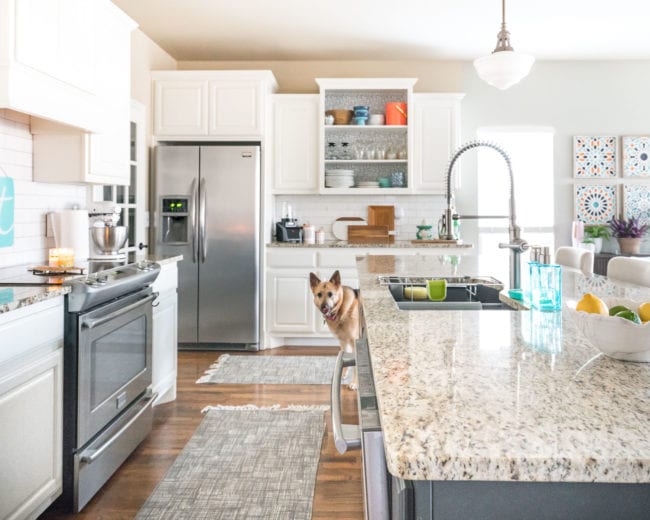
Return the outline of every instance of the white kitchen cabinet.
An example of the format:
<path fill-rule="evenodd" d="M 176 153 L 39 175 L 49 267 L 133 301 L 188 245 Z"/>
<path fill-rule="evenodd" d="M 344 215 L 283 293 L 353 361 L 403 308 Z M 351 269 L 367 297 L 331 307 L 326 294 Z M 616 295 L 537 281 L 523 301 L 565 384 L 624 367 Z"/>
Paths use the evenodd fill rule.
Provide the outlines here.
<path fill-rule="evenodd" d="M 0 70 L 0 107 L 6 108 L 87 131 L 102 131 L 105 125 L 103 100 L 99 92 L 102 87 L 102 80 L 96 76 L 97 64 L 101 59 L 103 43 L 97 41 L 96 34 L 103 28 L 94 21 L 109 9 L 118 10 L 109 0 L 0 0 Z M 111 46 L 112 37 L 105 44 Z"/>
<path fill-rule="evenodd" d="M 233 137 L 241 139 L 260 139 L 264 132 L 266 106 L 267 96 L 278 88 L 271 71 L 159 71 L 151 73 L 154 84 L 154 135 L 159 138 L 193 139 L 228 139 Z"/>
<path fill-rule="evenodd" d="M 410 111 L 413 86 L 417 80 L 413 78 L 316 78 L 320 90 L 320 113 L 323 117 L 319 120 L 320 136 L 319 156 L 321 166 L 320 170 L 319 187 L 320 194 L 346 195 L 367 194 L 408 194 L 412 192 L 410 177 L 409 160 L 412 149 L 412 133 L 410 121 L 403 125 L 370 125 L 340 124 L 328 125 L 324 124 L 325 111 L 340 109 L 353 110 L 354 106 L 368 106 L 370 114 L 384 114 L 387 102 L 406 102 L 407 111 Z M 391 179 L 393 173 L 402 173 L 403 182 L 401 186 L 363 188 L 355 187 L 327 187 L 325 181 L 325 171 L 332 169 L 354 170 L 355 185 L 361 181 L 377 181 L 382 177 Z"/>
<path fill-rule="evenodd" d="M 0 356 L 0 423 L 2 427 L 2 440 L 0 448 L 0 518 L 13 520 L 35 518 L 51 504 L 62 492 L 62 423 L 63 327 L 63 298 L 59 297 L 5 313 L 0 314 L 0 334 L 5 348 Z"/>
<path fill-rule="evenodd" d="M 130 34 L 135 24 L 111 3 L 102 1 L 94 3 L 91 44 L 94 48 L 95 91 L 99 104 L 100 130 L 94 133 L 81 132 L 50 121 L 36 120 L 32 122 L 34 161 L 34 180 L 41 182 L 106 184 L 128 185 L 130 181 L 129 142 L 130 108 Z"/>
<path fill-rule="evenodd" d="M 309 276 L 310 268 L 294 269 L 283 270 L 267 270 L 267 294 L 266 298 L 267 304 L 268 330 L 274 332 L 306 333 L 310 334 L 314 332 L 315 319 L 313 299 L 310 287 Z"/>
<path fill-rule="evenodd" d="M 460 104 L 464 94 L 414 94 L 410 112 L 414 138 L 413 154 L 411 164 L 412 189 L 414 193 L 421 193 L 444 194 L 446 187 L 445 174 L 450 157 L 460 142 Z M 457 173 L 454 177 L 457 185 L 461 176 Z"/>
<path fill-rule="evenodd" d="M 274 193 L 318 193 L 319 163 L 319 138 L 318 131 L 320 119 L 319 96 L 312 94 L 277 94 L 272 97 L 273 131 L 272 137 L 273 189 Z"/>
<path fill-rule="evenodd" d="M 176 386 L 178 346 L 177 342 L 178 316 L 177 295 L 178 273 L 176 261 L 162 264 L 160 273 L 153 285 L 153 290 L 159 293 L 153 307 L 152 360 L 152 381 L 153 391 L 159 394 L 155 404 L 160 404 L 174 400 L 176 396 Z"/>

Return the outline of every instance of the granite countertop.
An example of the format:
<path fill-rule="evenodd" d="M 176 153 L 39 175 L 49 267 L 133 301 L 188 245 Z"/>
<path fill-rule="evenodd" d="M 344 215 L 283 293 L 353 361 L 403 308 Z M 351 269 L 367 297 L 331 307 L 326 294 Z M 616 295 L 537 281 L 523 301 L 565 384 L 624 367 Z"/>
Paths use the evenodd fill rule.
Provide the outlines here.
<path fill-rule="evenodd" d="M 66 294 L 70 292 L 70 288 L 62 285 L 25 285 L 33 281 L 25 279 L 30 278 L 27 268 L 35 264 L 13 266 L 0 268 L 0 313 L 5 313 L 23 307 L 37 303 L 44 300 Z M 182 260 L 183 255 L 151 255 L 139 256 L 129 255 L 127 260 L 129 263 L 141 260 L 153 261 L 163 265 Z M 41 278 L 33 277 L 34 281 L 47 281 L 47 277 Z M 19 285 L 14 285 L 18 279 L 22 279 L 24 283 Z M 87 263 L 80 265 L 87 270 Z"/>
<path fill-rule="evenodd" d="M 0 314 L 12 311 L 19 308 L 35 304 L 42 301 L 61 296 L 70 292 L 70 288 L 65 286 L 45 286 L 41 287 L 35 286 L 24 286 L 20 287 L 0 287 Z"/>
<path fill-rule="evenodd" d="M 333 240 L 329 240 L 322 244 L 312 244 L 281 242 L 272 242 L 267 244 L 267 247 L 290 248 L 302 249 L 307 248 L 385 248 L 389 249 L 398 248 L 421 248 L 425 249 L 434 248 L 473 248 L 472 244 L 464 243 L 414 243 L 409 240 L 396 240 L 392 243 L 386 242 L 373 242 L 363 243 Z"/>
<path fill-rule="evenodd" d="M 650 363 L 621 362 L 604 356 L 588 343 L 563 312 L 515 311 L 399 311 L 386 288 L 378 285 L 378 274 L 436 276 L 475 275 L 480 264 L 477 256 L 464 257 L 458 265 L 445 262 L 442 256 L 385 256 L 357 259 L 370 352 L 389 471 L 400 478 L 415 480 L 452 480 L 650 483 Z M 650 289 L 615 283 L 600 276 L 587 277 L 567 270 L 563 271 L 563 299 L 580 296 L 585 292 L 626 297 L 640 301 L 650 301 Z"/>

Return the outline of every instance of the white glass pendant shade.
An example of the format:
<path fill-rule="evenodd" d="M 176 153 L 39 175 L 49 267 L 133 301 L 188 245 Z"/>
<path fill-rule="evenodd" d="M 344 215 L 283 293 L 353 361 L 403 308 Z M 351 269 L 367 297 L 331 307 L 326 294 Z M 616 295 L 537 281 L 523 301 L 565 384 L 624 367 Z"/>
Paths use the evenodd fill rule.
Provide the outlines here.
<path fill-rule="evenodd" d="M 533 56 L 509 50 L 499 50 L 489 55 L 476 59 L 473 63 L 479 77 L 487 83 L 499 89 L 504 90 L 517 83 L 529 73 L 534 62 Z"/>

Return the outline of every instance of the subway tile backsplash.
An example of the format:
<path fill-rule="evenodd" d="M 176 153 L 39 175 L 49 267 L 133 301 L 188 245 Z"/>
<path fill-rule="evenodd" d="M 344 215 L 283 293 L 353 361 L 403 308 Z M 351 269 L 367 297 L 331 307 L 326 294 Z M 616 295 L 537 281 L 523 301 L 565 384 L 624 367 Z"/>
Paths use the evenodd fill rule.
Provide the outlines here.
<path fill-rule="evenodd" d="M 281 218 L 283 202 L 291 204 L 294 215 L 302 223 L 308 222 L 318 229 L 322 227 L 328 240 L 336 238 L 332 235 L 332 224 L 338 217 L 359 217 L 367 219 L 367 206 L 372 205 L 396 205 L 396 216 L 398 207 L 404 210 L 404 217 L 395 220 L 396 236 L 397 240 L 411 240 L 416 238 L 417 227 L 424 219 L 435 228 L 439 219 L 445 208 L 445 196 L 437 195 L 347 195 L 342 196 L 324 195 L 284 195 L 275 197 L 275 222 Z"/>
<path fill-rule="evenodd" d="M 47 249 L 54 246 L 53 238 L 46 238 L 45 216 L 48 212 L 71 207 L 75 204 L 85 208 L 87 197 L 87 187 L 81 186 L 32 182 L 32 138 L 29 126 L 29 116 L 1 108 L 0 116 L 0 176 L 5 174 L 14 179 L 15 195 L 14 234 L 14 245 L 0 249 L 0 267 L 29 263 L 38 264 L 47 259 Z"/>

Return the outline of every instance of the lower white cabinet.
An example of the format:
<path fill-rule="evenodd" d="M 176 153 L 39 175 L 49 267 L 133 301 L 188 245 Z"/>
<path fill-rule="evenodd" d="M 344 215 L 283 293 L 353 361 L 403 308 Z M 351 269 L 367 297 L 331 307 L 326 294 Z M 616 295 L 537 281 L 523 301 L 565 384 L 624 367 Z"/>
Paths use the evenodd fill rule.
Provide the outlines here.
<path fill-rule="evenodd" d="M 177 294 L 178 275 L 176 262 L 162 264 L 160 273 L 153 285 L 153 290 L 159 293 L 154 303 L 153 312 L 152 384 L 154 392 L 159 393 L 155 404 L 160 404 L 174 400 L 176 396 L 177 356 L 178 349 L 177 342 L 177 331 L 178 317 Z"/>
<path fill-rule="evenodd" d="M 315 320 L 314 312 L 315 308 L 309 282 L 309 269 L 274 269 L 267 272 L 267 292 L 268 330 L 276 332 L 298 332 L 313 333 Z"/>
<path fill-rule="evenodd" d="M 2 430 L 0 445 L 0 518 L 7 520 L 35 518 L 51 504 L 62 492 L 62 419 L 63 331 L 63 298 L 59 297 L 0 315 L 0 335 L 3 345 L 10 353 L 4 352 L 0 358 L 0 423 Z"/>

